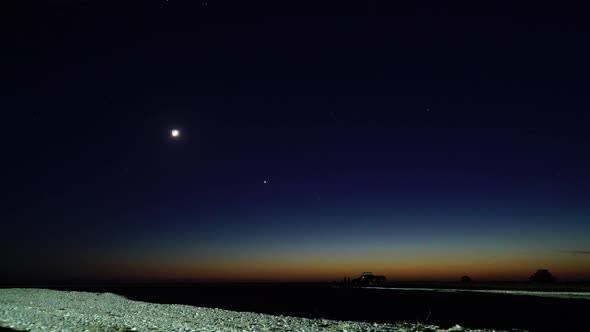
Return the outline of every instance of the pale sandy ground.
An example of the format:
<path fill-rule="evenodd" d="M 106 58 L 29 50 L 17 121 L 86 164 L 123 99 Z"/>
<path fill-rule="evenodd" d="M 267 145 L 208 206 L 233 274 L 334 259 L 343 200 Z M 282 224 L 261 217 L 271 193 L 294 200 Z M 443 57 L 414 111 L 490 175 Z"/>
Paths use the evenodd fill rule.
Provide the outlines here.
<path fill-rule="evenodd" d="M 470 330 L 457 325 L 447 329 L 442 329 L 437 326 L 402 322 L 391 324 L 381 324 L 365 322 L 340 321 L 321 319 L 311 319 L 224 310 L 183 305 L 157 304 L 129 300 L 121 296 L 109 293 L 72 292 L 41 289 L 14 289 L 0 289 L 0 325 L 21 331 L 102 332 L 154 331 L 169 332 L 195 332 L 199 331 L 216 332 L 244 332 L 248 331 L 275 332 L 287 331 L 316 332 L 352 332 L 356 331 L 373 332 L 441 332 L 462 331 L 485 332 L 493 330 Z"/>

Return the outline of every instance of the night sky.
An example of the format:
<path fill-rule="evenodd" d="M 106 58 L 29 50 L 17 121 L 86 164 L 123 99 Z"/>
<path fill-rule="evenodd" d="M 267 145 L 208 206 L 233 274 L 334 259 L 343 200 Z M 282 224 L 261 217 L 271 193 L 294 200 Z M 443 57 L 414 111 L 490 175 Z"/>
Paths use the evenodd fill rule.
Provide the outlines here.
<path fill-rule="evenodd" d="M 588 101 L 589 54 L 581 8 L 430 5 L 426 3 L 386 6 L 373 1 L 318 3 L 197 1 L 54 1 L 2 4 L 0 75 L 1 172 L 0 251 L 1 280 L 333 281 L 368 271 L 387 276 L 388 280 L 456 280 L 466 274 L 477 280 L 526 280 L 536 269 L 547 268 L 560 280 L 590 279 L 590 112 Z"/>

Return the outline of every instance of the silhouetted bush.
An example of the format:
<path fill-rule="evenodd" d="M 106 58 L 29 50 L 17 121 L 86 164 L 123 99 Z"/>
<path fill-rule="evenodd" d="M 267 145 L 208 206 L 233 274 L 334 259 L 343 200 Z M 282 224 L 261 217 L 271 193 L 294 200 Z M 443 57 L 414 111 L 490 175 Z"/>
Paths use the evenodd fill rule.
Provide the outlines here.
<path fill-rule="evenodd" d="M 468 276 L 465 276 L 461 277 L 461 282 L 464 283 L 468 283 L 472 282 L 472 279 Z"/>
<path fill-rule="evenodd" d="M 528 279 L 532 282 L 543 283 L 552 283 L 556 281 L 556 278 L 546 269 L 539 269 Z"/>

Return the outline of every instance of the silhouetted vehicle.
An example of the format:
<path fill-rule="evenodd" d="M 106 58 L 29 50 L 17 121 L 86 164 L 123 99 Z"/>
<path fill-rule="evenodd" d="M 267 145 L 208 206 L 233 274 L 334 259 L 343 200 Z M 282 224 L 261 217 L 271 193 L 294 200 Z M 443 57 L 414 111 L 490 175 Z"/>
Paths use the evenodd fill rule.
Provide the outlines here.
<path fill-rule="evenodd" d="M 532 282 L 541 283 L 551 283 L 556 282 L 556 278 L 546 269 L 539 269 L 528 279 Z"/>
<path fill-rule="evenodd" d="M 363 272 L 361 276 L 352 280 L 352 284 L 357 285 L 377 285 L 382 284 L 386 280 L 385 276 L 377 276 L 372 274 L 374 273 L 370 272 Z"/>

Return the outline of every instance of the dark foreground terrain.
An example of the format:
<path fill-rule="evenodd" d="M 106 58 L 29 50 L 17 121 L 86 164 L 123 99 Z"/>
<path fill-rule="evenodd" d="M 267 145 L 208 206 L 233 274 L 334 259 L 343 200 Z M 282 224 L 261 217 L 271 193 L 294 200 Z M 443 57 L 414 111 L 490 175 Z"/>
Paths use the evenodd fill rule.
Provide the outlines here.
<path fill-rule="evenodd" d="M 184 284 L 167 285 L 158 284 L 156 285 L 63 286 L 43 287 L 53 289 L 98 292 L 109 292 L 125 296 L 130 299 L 155 303 L 178 304 L 221 308 L 231 310 L 326 319 L 366 321 L 383 323 L 396 321 L 421 322 L 448 327 L 457 324 L 471 328 L 505 329 L 509 330 L 514 328 L 535 331 L 565 331 L 588 330 L 586 314 L 590 311 L 590 300 L 550 298 L 516 295 L 477 293 L 443 293 L 424 290 L 408 290 L 341 288 L 326 284 Z"/>

